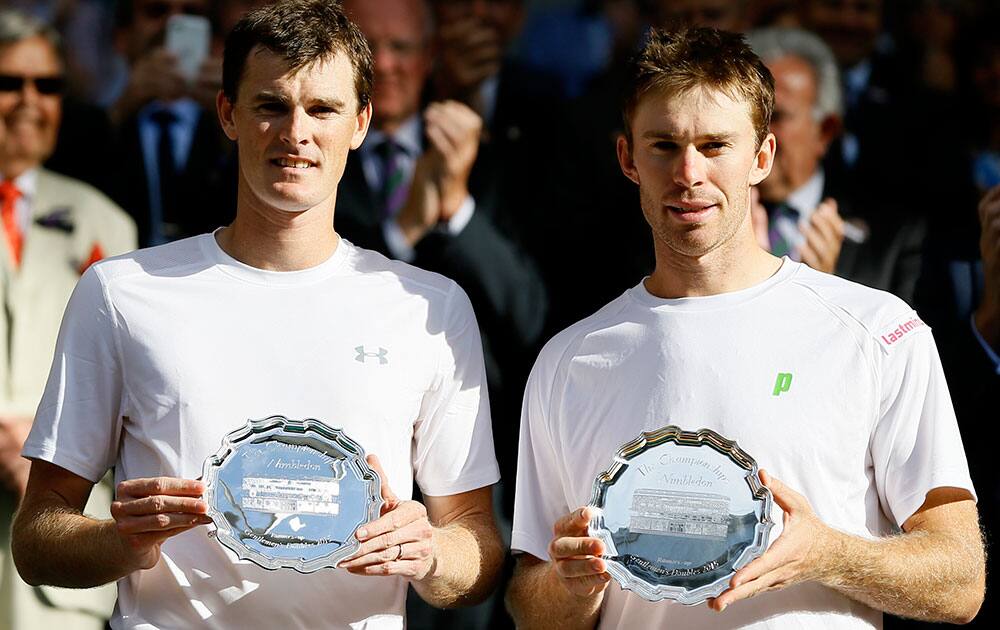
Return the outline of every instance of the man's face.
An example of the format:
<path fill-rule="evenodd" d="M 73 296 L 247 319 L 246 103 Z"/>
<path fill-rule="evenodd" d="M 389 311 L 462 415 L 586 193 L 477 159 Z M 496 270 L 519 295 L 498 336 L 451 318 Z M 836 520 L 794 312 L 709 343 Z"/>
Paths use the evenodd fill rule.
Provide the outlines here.
<path fill-rule="evenodd" d="M 434 0 L 435 14 L 441 28 L 459 23 L 472 21 L 493 32 L 502 51 L 516 37 L 521 28 L 524 18 L 523 0 Z"/>
<path fill-rule="evenodd" d="M 727 31 L 738 32 L 746 28 L 746 0 L 658 0 L 661 23 L 666 24 L 677 22 L 697 26 L 714 28 Z"/>
<path fill-rule="evenodd" d="M 345 3 L 347 12 L 363 33 L 371 46 L 374 58 L 373 112 L 376 128 L 397 125 L 416 113 L 420 106 L 421 93 L 431 67 L 427 9 L 422 0 L 356 0 Z"/>
<path fill-rule="evenodd" d="M 881 30 L 882 18 L 882 0 L 807 0 L 803 6 L 803 22 L 804 26 L 820 35 L 833 51 L 841 67 L 851 67 L 870 56 L 874 50 L 877 38 Z"/>
<path fill-rule="evenodd" d="M 0 74 L 5 78 L 4 83 L 20 81 L 20 86 L 8 85 L 4 87 L 17 88 L 0 90 L 0 125 L 6 128 L 5 138 L 0 152 L 0 168 L 8 177 L 15 177 L 25 170 L 38 166 L 53 152 L 61 119 L 61 93 L 51 91 L 51 86 L 43 79 L 61 79 L 63 74 L 62 65 L 54 48 L 44 37 L 36 36 L 0 48 Z"/>
<path fill-rule="evenodd" d="M 625 138 L 619 139 L 618 152 L 624 173 L 639 185 L 643 212 L 652 229 L 658 255 L 685 258 L 699 258 L 720 248 L 737 244 L 741 230 L 753 241 L 749 229 L 749 188 L 768 175 L 773 154 L 773 140 L 770 135 L 758 152 L 748 103 L 712 89 L 699 87 L 683 93 L 668 95 L 655 91 L 648 92 L 639 102 L 631 120 L 632 142 L 630 155 Z"/>
<path fill-rule="evenodd" d="M 156 46 L 162 45 L 167 21 L 174 14 L 207 15 L 209 8 L 209 0 L 132 0 L 133 15 L 131 23 L 117 28 L 116 37 L 120 51 L 132 62 L 147 53 Z"/>
<path fill-rule="evenodd" d="M 259 47 L 249 53 L 234 105 L 220 93 L 218 100 L 220 121 L 227 136 L 238 143 L 241 202 L 289 212 L 301 212 L 325 203 L 333 204 L 349 150 L 359 147 L 367 131 L 371 110 L 368 106 L 359 113 L 352 65 L 345 54 L 338 52 L 292 72 L 283 58 Z"/>
<path fill-rule="evenodd" d="M 781 202 L 810 179 L 815 173 L 827 149 L 830 137 L 821 120 L 817 120 L 814 112 L 817 96 L 817 80 L 810 64 L 799 57 L 785 56 L 766 63 L 775 79 L 775 105 L 770 128 L 777 140 L 778 149 L 771 174 L 760 186 L 762 197 L 765 201 Z"/>

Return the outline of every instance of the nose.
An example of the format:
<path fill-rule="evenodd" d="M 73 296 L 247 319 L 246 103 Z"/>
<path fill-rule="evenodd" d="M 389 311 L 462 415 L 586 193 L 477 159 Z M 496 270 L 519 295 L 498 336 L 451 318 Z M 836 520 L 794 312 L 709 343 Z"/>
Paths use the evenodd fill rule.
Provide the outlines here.
<path fill-rule="evenodd" d="M 677 156 L 674 168 L 674 179 L 675 183 L 687 189 L 693 188 L 702 185 L 706 179 L 705 170 L 705 157 L 697 149 L 694 145 L 689 145 Z"/>
<path fill-rule="evenodd" d="M 283 143 L 294 147 L 308 145 L 310 134 L 310 118 L 303 108 L 299 107 L 294 107 L 284 118 L 282 127 L 280 131 L 280 138 Z"/>
<path fill-rule="evenodd" d="M 389 44 L 375 45 L 374 56 L 374 69 L 377 74 L 384 74 L 390 72 L 395 64 L 396 57 Z"/>

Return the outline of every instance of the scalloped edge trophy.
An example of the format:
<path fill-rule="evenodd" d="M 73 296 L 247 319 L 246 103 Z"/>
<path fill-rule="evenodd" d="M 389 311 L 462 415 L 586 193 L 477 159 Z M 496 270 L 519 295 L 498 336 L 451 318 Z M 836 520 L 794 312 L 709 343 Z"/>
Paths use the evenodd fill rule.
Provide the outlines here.
<path fill-rule="evenodd" d="M 607 571 L 624 588 L 651 602 L 668 599 L 692 606 L 724 592 L 733 574 L 765 551 L 773 523 L 771 515 L 773 500 L 770 491 L 759 482 L 757 463 L 734 442 L 709 429 L 689 432 L 672 425 L 643 434 L 619 448 L 609 468 L 595 479 L 590 505 L 598 510 L 589 525 L 589 535 L 604 542 Z"/>
<path fill-rule="evenodd" d="M 309 573 L 325 567 L 333 567 L 356 551 L 360 544 L 354 534 L 358 527 L 379 518 L 382 503 L 380 477 L 367 463 L 364 449 L 341 430 L 332 428 L 317 419 L 293 420 L 276 415 L 258 420 L 248 420 L 246 425 L 226 435 L 218 452 L 206 459 L 203 469 L 208 514 L 215 523 L 217 540 L 243 560 L 248 560 L 266 569 L 292 568 L 302 573 Z"/>

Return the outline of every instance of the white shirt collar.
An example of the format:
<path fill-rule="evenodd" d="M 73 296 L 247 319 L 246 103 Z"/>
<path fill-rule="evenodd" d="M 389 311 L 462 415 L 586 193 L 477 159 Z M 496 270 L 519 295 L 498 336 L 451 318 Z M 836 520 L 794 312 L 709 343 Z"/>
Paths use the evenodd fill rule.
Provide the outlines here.
<path fill-rule="evenodd" d="M 21 194 L 21 198 L 30 204 L 36 195 L 37 189 L 38 167 L 26 171 L 14 179 L 14 183 Z"/>
<path fill-rule="evenodd" d="M 800 216 L 800 220 L 806 221 L 821 202 L 825 184 L 825 177 L 823 169 L 819 168 L 809 180 L 789 195 L 786 201 L 787 205 L 799 212 Z"/>

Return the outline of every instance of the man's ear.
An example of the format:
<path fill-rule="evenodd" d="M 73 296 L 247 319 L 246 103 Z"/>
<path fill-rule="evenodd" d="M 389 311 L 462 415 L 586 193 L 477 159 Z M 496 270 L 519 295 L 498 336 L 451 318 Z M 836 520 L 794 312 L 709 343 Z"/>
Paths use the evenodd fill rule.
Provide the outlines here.
<path fill-rule="evenodd" d="M 833 114 L 829 114 L 820 122 L 820 139 L 822 143 L 823 154 L 825 155 L 830 145 L 840 134 L 843 128 L 843 122 L 840 116 Z"/>
<path fill-rule="evenodd" d="M 776 139 L 773 133 L 768 133 L 761 145 L 755 157 L 755 159 L 749 174 L 749 185 L 754 186 L 760 184 L 770 173 L 772 168 L 777 146 Z"/>
<path fill-rule="evenodd" d="M 350 148 L 353 150 L 359 148 L 363 142 L 366 136 L 372 119 L 373 107 L 371 100 L 368 103 L 358 114 L 356 120 L 356 128 L 352 137 Z"/>
<path fill-rule="evenodd" d="M 624 134 L 619 134 L 616 146 L 619 163 L 623 173 L 629 179 L 638 185 L 640 182 L 639 175 L 633 159 L 630 145 L 628 140 Z"/>
<path fill-rule="evenodd" d="M 222 90 L 219 90 L 216 100 L 218 118 L 221 126 L 226 136 L 231 140 L 237 141 L 237 132 L 235 123 L 233 117 L 234 104 L 226 96 Z"/>

